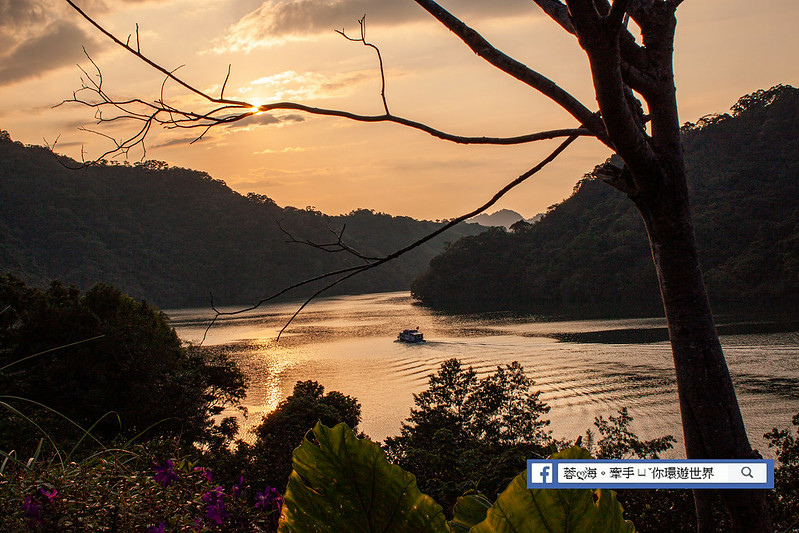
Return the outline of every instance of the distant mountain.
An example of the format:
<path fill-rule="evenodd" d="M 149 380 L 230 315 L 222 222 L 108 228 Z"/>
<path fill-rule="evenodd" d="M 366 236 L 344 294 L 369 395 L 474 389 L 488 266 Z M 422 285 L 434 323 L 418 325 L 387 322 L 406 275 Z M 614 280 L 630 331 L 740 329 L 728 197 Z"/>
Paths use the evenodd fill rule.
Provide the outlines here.
<path fill-rule="evenodd" d="M 732 114 L 710 115 L 684 127 L 683 141 L 698 245 L 709 294 L 715 310 L 796 309 L 799 300 L 799 91 L 785 85 L 743 96 L 732 108 Z M 546 213 L 541 221 L 532 226 L 520 225 L 509 232 L 499 229 L 459 240 L 430 262 L 430 268 L 413 282 L 412 293 L 418 300 L 432 307 L 464 311 L 511 309 L 551 313 L 593 310 L 604 314 L 633 307 L 639 312 L 662 312 L 646 231 L 630 199 L 595 178 L 580 180 L 572 196 Z"/>
<path fill-rule="evenodd" d="M 487 227 L 504 227 L 509 230 L 516 222 L 523 221 L 530 224 L 537 222 L 543 218 L 543 213 L 540 213 L 529 219 L 525 219 L 522 215 L 515 211 L 507 209 L 503 209 L 490 214 L 483 213 L 467 220 L 470 223 L 475 223 Z"/>
<path fill-rule="evenodd" d="M 503 227 L 508 228 L 516 222 L 525 219 L 522 215 L 512 210 L 506 209 L 502 209 L 491 214 L 483 213 L 469 219 L 469 222 L 479 224 L 488 227 Z"/>
<path fill-rule="evenodd" d="M 148 299 L 160 307 L 207 305 L 211 292 L 217 305 L 251 303 L 293 283 L 333 270 L 359 264 L 363 261 L 345 253 L 328 253 L 303 244 L 289 243 L 277 222 L 297 239 L 323 243 L 336 242 L 334 232 L 346 227 L 342 240 L 366 256 L 383 256 L 442 226 L 438 223 L 388 215 L 361 208 L 345 216 L 327 216 L 317 211 L 278 207 L 269 197 L 250 193 L 245 197 L 204 173 L 153 161 L 132 165 L 96 164 L 80 170 L 68 170 L 46 148 L 13 142 L 7 132 L 0 130 L 0 272 L 10 272 L 33 284 L 44 284 L 54 277 L 85 289 L 100 281 L 114 284 L 135 297 Z M 485 230 L 476 224 L 463 224 L 395 261 L 347 281 L 333 291 L 353 293 L 405 289 L 447 242 Z M 291 298 L 310 294 L 311 287 L 288 294 Z M 61 157 L 62 162 L 75 166 L 75 162 Z"/>

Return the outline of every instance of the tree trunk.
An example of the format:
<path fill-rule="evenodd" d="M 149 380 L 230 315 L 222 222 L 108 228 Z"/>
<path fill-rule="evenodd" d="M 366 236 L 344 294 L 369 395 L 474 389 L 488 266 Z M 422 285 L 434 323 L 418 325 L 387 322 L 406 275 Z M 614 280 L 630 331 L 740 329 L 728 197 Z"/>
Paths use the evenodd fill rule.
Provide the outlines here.
<path fill-rule="evenodd" d="M 666 170 L 666 179 L 657 180 L 661 185 L 653 195 L 633 198 L 646 225 L 666 316 L 675 366 L 686 451 L 688 459 L 753 459 L 761 456 L 750 447 L 728 368 L 720 345 L 700 268 L 691 218 L 685 174 L 680 164 Z M 764 492 L 760 490 L 725 490 L 719 492 L 731 515 L 734 531 L 752 533 L 772 531 L 768 518 Z M 695 491 L 699 532 L 715 531 L 711 510 L 712 492 Z"/>

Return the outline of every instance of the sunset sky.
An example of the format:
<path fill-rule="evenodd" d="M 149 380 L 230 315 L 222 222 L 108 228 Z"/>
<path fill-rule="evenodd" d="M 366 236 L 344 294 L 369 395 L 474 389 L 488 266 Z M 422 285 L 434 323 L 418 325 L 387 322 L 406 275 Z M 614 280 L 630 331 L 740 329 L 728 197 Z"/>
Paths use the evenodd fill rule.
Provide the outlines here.
<path fill-rule="evenodd" d="M 381 114 L 380 76 L 374 51 L 336 35 L 334 28 L 358 35 L 357 19 L 367 14 L 367 39 L 380 47 L 385 65 L 388 101 L 391 112 L 455 134 L 505 136 L 576 126 L 575 121 L 548 100 L 484 62 L 410 0 L 76 0 L 83 9 L 123 40 L 138 26 L 142 51 L 170 70 L 184 64 L 178 74 L 199 88 L 218 94 L 229 64 L 233 67 L 225 95 L 257 104 L 286 100 L 367 114 Z M 433 219 L 454 217 L 481 204 L 500 187 L 529 168 L 555 147 L 557 141 L 510 147 L 459 146 L 398 125 L 361 123 L 282 111 L 211 131 L 201 142 L 190 145 L 186 131 L 153 131 L 147 141 L 147 158 L 208 172 L 243 194 L 252 191 L 270 196 L 280 205 L 312 206 L 334 215 L 362 207 L 394 214 Z M 106 91 L 114 97 L 158 98 L 163 77 L 108 40 L 60 0 L 0 0 L 0 127 L 24 143 L 39 144 L 59 138 L 57 151 L 79 159 L 82 145 L 88 158 L 95 157 L 110 147 L 104 139 L 76 129 L 93 124 L 93 111 L 77 104 L 50 109 L 81 86 L 79 64 L 91 72 L 82 45 L 102 70 Z M 681 121 L 693 121 L 710 112 L 724 112 L 743 94 L 780 83 L 799 85 L 799 1 L 687 0 L 679 8 L 675 58 Z M 449 0 L 441 4 L 478 30 L 496 46 L 559 83 L 592 108 L 596 107 L 586 59 L 574 40 L 526 0 Z M 581 139 L 553 164 L 499 204 L 530 217 L 568 196 L 577 180 L 608 154 L 595 140 Z M 175 107 L 195 105 L 198 100 L 172 84 L 167 84 L 166 100 Z M 123 124 L 102 130 L 109 135 L 125 135 Z"/>

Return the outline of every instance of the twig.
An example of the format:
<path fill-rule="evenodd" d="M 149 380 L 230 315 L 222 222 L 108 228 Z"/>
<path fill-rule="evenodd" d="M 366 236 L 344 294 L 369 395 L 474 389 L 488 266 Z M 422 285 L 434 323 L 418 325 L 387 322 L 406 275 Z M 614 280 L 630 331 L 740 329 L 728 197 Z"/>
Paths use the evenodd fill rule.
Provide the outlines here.
<path fill-rule="evenodd" d="M 349 41 L 357 42 L 361 42 L 364 46 L 373 48 L 375 50 L 378 60 L 381 79 L 381 96 L 386 115 L 391 115 L 388 106 L 386 96 L 386 80 L 382 58 L 381 52 L 377 46 L 366 41 L 366 13 L 358 21 L 360 28 L 360 38 L 355 38 L 349 37 L 343 30 L 334 30 L 339 34 Z"/>
<path fill-rule="evenodd" d="M 138 98 L 117 99 L 110 96 L 104 88 L 102 72 L 86 51 L 86 55 L 97 73 L 93 76 L 80 67 L 84 75 L 81 88 L 73 92 L 72 98 L 66 99 L 54 107 L 69 103 L 76 103 L 95 109 L 97 124 L 118 121 L 131 121 L 143 123 L 134 134 L 119 141 L 107 135 L 113 142 L 113 147 L 99 156 L 96 160 L 119 154 L 127 157 L 134 148 L 141 147 L 143 159 L 146 154 L 145 141 L 154 124 L 169 129 L 201 129 L 201 133 L 191 142 L 196 142 L 204 137 L 211 128 L 233 124 L 259 113 L 284 110 L 297 111 L 313 115 L 332 116 L 360 122 L 390 122 L 425 132 L 440 139 L 461 144 L 514 145 L 574 135 L 585 136 L 596 136 L 589 126 L 542 131 L 523 135 L 504 137 L 470 136 L 457 135 L 443 131 L 420 122 L 393 115 L 389 112 L 385 91 L 386 81 L 382 58 L 378 47 L 366 41 L 365 18 L 360 19 L 361 38 L 348 37 L 343 31 L 337 32 L 349 40 L 359 42 L 374 49 L 378 56 L 382 84 L 381 96 L 385 113 L 378 115 L 363 115 L 340 110 L 314 107 L 292 102 L 277 102 L 257 107 L 246 101 L 224 98 L 224 92 L 230 77 L 230 65 L 218 98 L 196 87 L 176 74 L 177 69 L 169 69 L 157 63 L 141 52 L 137 25 L 135 49 L 130 43 L 130 37 L 124 42 L 91 18 L 71 0 L 66 0 L 79 14 L 115 43 L 165 76 L 161 84 L 160 100 L 148 101 Z M 167 104 L 164 100 L 164 88 L 169 79 L 212 106 L 205 110 L 178 109 Z M 114 114 L 105 117 L 102 110 L 111 110 Z"/>

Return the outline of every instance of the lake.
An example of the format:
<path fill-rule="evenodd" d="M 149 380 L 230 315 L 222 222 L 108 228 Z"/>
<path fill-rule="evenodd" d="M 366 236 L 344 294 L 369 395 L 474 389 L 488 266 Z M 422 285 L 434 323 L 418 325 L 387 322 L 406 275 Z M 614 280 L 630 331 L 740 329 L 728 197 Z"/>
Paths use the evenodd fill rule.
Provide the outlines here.
<path fill-rule="evenodd" d="M 358 398 L 362 411 L 361 429 L 375 441 L 397 434 L 413 403 L 413 394 L 425 390 L 428 378 L 447 359 L 458 358 L 481 376 L 513 361 L 520 361 L 551 410 L 548 414 L 554 436 L 573 440 L 593 426 L 594 417 L 615 415 L 620 407 L 627 407 L 634 420 L 631 427 L 642 439 L 671 434 L 679 439 L 670 457 L 683 456 L 679 411 L 672 359 L 663 318 L 612 320 L 555 320 L 545 317 L 492 314 L 451 316 L 415 305 L 407 292 L 399 292 L 322 298 L 311 303 L 286 330 L 279 342 L 274 341 L 278 332 L 298 307 L 297 303 L 271 304 L 248 313 L 219 320 L 209 331 L 204 345 L 224 345 L 252 380 L 245 403 L 250 413 L 243 425 L 245 434 L 290 394 L 296 381 L 314 379 L 325 387 Z M 773 457 L 762 435 L 773 427 L 789 427 L 791 416 L 799 411 L 799 332 L 769 325 L 719 318 L 719 330 L 750 439 L 765 457 Z M 210 309 L 182 309 L 166 311 L 182 340 L 199 342 L 213 313 Z M 422 344 L 408 344 L 395 341 L 400 330 L 419 326 L 428 341 Z"/>

